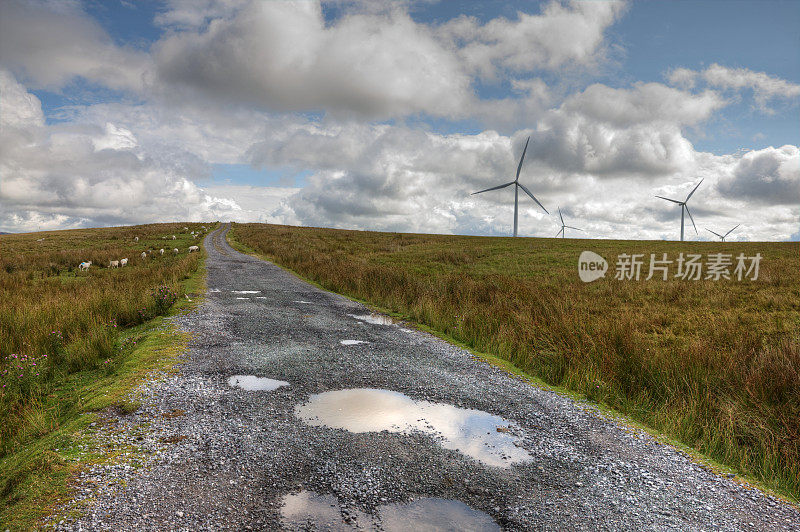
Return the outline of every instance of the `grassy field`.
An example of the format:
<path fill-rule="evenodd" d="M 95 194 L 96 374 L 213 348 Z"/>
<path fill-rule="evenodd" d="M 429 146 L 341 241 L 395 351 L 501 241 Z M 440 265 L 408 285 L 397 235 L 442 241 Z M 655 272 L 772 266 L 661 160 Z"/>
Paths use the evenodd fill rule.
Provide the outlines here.
<path fill-rule="evenodd" d="M 490 238 L 365 232 L 235 223 L 231 238 L 326 288 L 365 301 L 418 322 L 475 350 L 498 356 L 550 384 L 572 390 L 623 413 L 645 425 L 659 431 L 793 499 L 800 499 L 800 281 L 797 243 L 727 243 Z M 721 254 L 762 255 L 758 280 L 676 280 L 677 264 L 673 264 L 666 282 L 659 275 L 645 282 L 651 252 L 675 261 L 680 253 Z M 610 270 L 606 277 L 586 285 L 578 278 L 578 256 L 587 249 L 607 258 Z M 618 254 L 645 254 L 642 281 L 614 279 Z"/>
<path fill-rule="evenodd" d="M 161 317 L 189 304 L 183 294 L 201 292 L 202 254 L 187 254 L 188 246 L 201 244 L 189 231 L 200 230 L 200 224 L 159 224 L 142 226 L 50 232 L 0 236 L 0 502 L 0 523 L 15 529 L 28 528 L 67 492 L 67 482 L 80 464 L 103 458 L 103 452 L 83 454 L 79 459 L 69 453 L 82 438 L 91 417 L 84 414 L 114 405 L 121 410 L 132 407 L 122 398 L 148 371 L 165 366 L 185 339 L 178 333 L 162 326 Z M 108 268 L 109 261 L 127 257 L 130 261 L 125 268 Z M 89 259 L 94 263 L 87 272 L 79 271 L 77 265 Z M 145 259 L 139 255 L 152 249 Z"/>

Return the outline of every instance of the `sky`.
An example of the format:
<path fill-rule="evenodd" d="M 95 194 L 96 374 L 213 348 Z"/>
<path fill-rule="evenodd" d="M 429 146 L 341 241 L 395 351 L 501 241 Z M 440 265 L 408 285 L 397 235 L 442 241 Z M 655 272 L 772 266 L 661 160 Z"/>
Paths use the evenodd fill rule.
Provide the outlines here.
<path fill-rule="evenodd" d="M 707 241 L 741 223 L 727 240 L 780 241 L 800 239 L 800 3 L 793 1 L 577 1 L 333 0 L 329 1 L 175 0 L 154 1 L 4 0 L 0 2 L 0 231 L 19 232 L 174 221 L 242 221 L 368 230 L 507 236 L 513 227 L 513 187 L 471 196 L 472 192 L 512 181 L 527 138 L 531 137 L 519 179 L 550 213 L 520 193 L 519 236 L 552 237 L 560 230 L 559 207 L 567 224 L 583 229 L 567 235 L 588 238 L 679 239 L 681 207 L 655 196 L 683 199 L 702 180 L 688 204 L 697 230 L 686 217 L 687 238 Z"/>

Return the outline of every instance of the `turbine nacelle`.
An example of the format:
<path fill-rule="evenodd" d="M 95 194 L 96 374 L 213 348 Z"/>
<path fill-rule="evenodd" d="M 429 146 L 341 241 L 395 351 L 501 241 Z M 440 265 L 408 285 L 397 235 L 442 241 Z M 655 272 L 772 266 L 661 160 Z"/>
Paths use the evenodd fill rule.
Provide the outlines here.
<path fill-rule="evenodd" d="M 697 234 L 699 235 L 694 221 L 690 211 L 689 211 L 687 203 L 703 181 L 704 177 L 694 188 L 688 195 L 684 201 L 681 201 L 661 196 L 656 195 L 656 197 L 675 203 L 681 206 L 681 241 L 685 240 L 684 239 L 684 211 L 689 214 L 690 219 Z"/>

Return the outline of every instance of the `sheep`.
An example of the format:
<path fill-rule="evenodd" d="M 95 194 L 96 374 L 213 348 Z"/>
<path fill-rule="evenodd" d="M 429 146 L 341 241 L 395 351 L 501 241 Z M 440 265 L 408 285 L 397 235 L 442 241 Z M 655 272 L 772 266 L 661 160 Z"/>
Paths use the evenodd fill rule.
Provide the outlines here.
<path fill-rule="evenodd" d="M 120 263 L 120 267 L 124 267 L 128 262 L 128 258 L 124 258 L 119 261 Z"/>
<path fill-rule="evenodd" d="M 178 248 L 174 248 L 173 251 L 173 252 L 176 256 L 179 252 Z"/>
<path fill-rule="evenodd" d="M 174 235 L 172 235 L 172 240 L 176 240 L 176 236 Z"/>
<path fill-rule="evenodd" d="M 109 263 L 109 268 L 118 268 L 120 263 L 120 261 L 118 260 L 111 260 Z"/>
<path fill-rule="evenodd" d="M 41 242 L 45 240 L 45 238 L 43 237 L 41 238 L 36 240 L 37 242 Z"/>
<path fill-rule="evenodd" d="M 147 255 L 146 251 L 141 253 L 141 258 L 144 259 L 146 259 Z"/>
<path fill-rule="evenodd" d="M 165 251 L 162 247 L 160 250 L 159 248 L 159 253 L 162 257 L 164 255 Z"/>
<path fill-rule="evenodd" d="M 190 246 L 188 249 L 188 253 L 195 252 L 195 251 L 199 251 L 199 247 L 195 245 L 196 246 Z"/>
<path fill-rule="evenodd" d="M 79 270 L 84 271 L 88 271 L 92 263 L 92 261 L 86 261 L 88 262 L 84 262 L 80 263 L 79 268 Z"/>
<path fill-rule="evenodd" d="M 134 236 L 134 241 L 137 242 L 139 241 L 139 237 L 137 235 L 135 238 Z"/>
<path fill-rule="evenodd" d="M 183 229 L 184 231 L 188 231 L 189 229 L 188 227 L 184 227 Z"/>

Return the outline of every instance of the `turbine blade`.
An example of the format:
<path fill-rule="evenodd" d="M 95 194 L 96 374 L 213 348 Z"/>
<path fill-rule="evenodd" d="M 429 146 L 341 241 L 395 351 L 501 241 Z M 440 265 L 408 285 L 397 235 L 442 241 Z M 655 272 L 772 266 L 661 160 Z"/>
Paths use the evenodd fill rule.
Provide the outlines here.
<path fill-rule="evenodd" d="M 684 203 L 683 207 L 685 208 L 687 213 L 688 213 L 691 220 L 695 229 L 697 235 L 698 234 L 699 236 L 699 232 L 697 230 L 695 223 L 691 214 L 689 210 L 687 205 Z"/>
<path fill-rule="evenodd" d="M 657 197 L 665 200 L 670 201 L 677 204 L 681 204 L 684 203 L 677 200 L 672 199 L 661 196 L 656 195 L 655 197 Z"/>
<path fill-rule="evenodd" d="M 737 224 L 737 226 L 736 226 L 726 233 L 725 236 L 726 237 L 737 228 L 742 224 Z"/>
<path fill-rule="evenodd" d="M 472 193 L 471 195 L 477 194 L 493 190 L 504 188 L 509 186 L 515 183 L 514 181 L 508 183 L 493 187 Z"/>
<path fill-rule="evenodd" d="M 575 227 L 569 226 L 565 226 L 566 228 L 575 229 L 573 230 L 583 231 L 582 229 Z"/>
<path fill-rule="evenodd" d="M 725 238 L 723 236 L 709 229 L 705 229 L 708 231 L 717 236 L 721 238 Z"/>
<path fill-rule="evenodd" d="M 558 237 L 564 230 L 563 226 L 555 236 L 556 237 Z"/>
<path fill-rule="evenodd" d="M 700 185 L 703 182 L 704 178 L 703 178 L 689 194 L 686 199 L 685 202 L 688 201 Z"/>
<path fill-rule="evenodd" d="M 549 213 L 544 207 L 535 197 L 525 186 L 520 183 L 516 184 L 523 189 L 523 191 L 527 193 L 547 214 L 549 214 Z"/>
<path fill-rule="evenodd" d="M 562 226 L 564 225 L 564 222 L 562 214 L 560 210 L 560 207 L 558 207 L 559 216 L 561 220 Z"/>
<path fill-rule="evenodd" d="M 526 141 L 526 142 L 518 167 L 516 174 L 516 178 L 515 181 L 518 181 L 519 176 L 523 162 L 526 152 L 530 138 L 530 136 L 529 136 Z"/>

